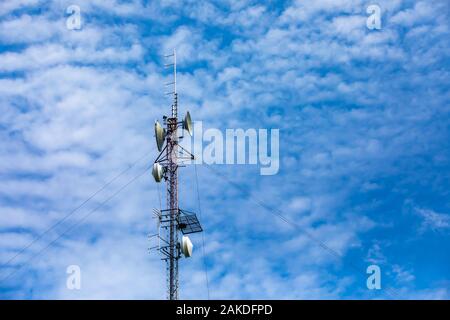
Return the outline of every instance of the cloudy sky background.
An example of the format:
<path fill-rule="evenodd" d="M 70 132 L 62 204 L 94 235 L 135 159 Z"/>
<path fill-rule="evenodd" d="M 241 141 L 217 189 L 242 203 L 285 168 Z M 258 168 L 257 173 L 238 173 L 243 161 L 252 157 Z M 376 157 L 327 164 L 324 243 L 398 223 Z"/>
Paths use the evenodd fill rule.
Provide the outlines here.
<path fill-rule="evenodd" d="M 353 0 L 237 2 L 78 0 L 65 1 L 9 0 L 0 2 L 0 280 L 0 298 L 54 299 L 107 298 L 165 299 L 165 269 L 156 252 L 149 253 L 147 235 L 156 231 L 151 209 L 159 206 L 158 188 L 147 172 L 94 213 L 88 214 L 151 164 L 157 155 L 153 135 L 153 121 L 170 111 L 170 100 L 164 96 L 164 83 L 170 81 L 161 56 L 177 48 L 180 113 L 190 110 L 195 120 L 202 120 L 204 128 L 280 128 L 280 173 L 261 177 L 258 165 L 217 165 L 213 168 L 248 191 L 244 193 L 203 166 L 198 166 L 210 298 L 335 299 L 450 298 L 450 140 L 449 1 Z M 195 256 L 180 261 L 181 299 L 204 299 L 208 297 L 199 235 L 194 235 Z M 198 212 L 194 167 L 181 168 L 181 207 Z M 10 261 L 24 247 L 82 203 L 101 187 L 125 169 L 130 168 L 57 227 Z M 369 291 L 366 286 L 366 266 L 379 264 L 382 274 L 382 290 Z M 366 7 L 376 2 L 382 9 L 382 30 L 368 30 Z M 75 264 L 81 267 L 82 290 L 66 289 L 66 267 Z M 68 30 L 66 8 L 73 4 L 81 8 L 82 30 Z M 254 199 L 279 210 L 299 227 L 293 228 L 256 203 Z M 305 231 L 342 256 L 338 258 L 309 238 Z"/>

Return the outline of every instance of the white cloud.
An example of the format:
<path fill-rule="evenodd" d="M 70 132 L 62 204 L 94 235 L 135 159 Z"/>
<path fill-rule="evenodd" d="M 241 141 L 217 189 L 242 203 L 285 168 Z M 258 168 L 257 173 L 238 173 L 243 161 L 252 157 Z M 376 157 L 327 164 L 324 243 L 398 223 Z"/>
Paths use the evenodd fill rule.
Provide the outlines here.
<path fill-rule="evenodd" d="M 397 281 L 404 284 L 405 283 L 410 283 L 414 281 L 415 279 L 415 277 L 413 273 L 409 270 L 407 270 L 398 265 L 393 265 L 392 268 L 392 270 L 395 275 Z"/>
<path fill-rule="evenodd" d="M 111 47 L 96 51 L 88 50 L 84 48 L 77 48 L 73 50 L 57 44 L 50 44 L 48 45 L 41 45 L 30 47 L 19 53 L 5 53 L 0 55 L 0 71 L 17 71 L 37 69 L 70 63 L 77 63 L 81 64 L 98 63 L 102 64 L 113 63 L 125 63 L 133 61 L 137 61 L 142 57 L 143 51 L 141 45 L 135 44 L 128 48 L 121 48 L 120 52 L 117 48 Z"/>
<path fill-rule="evenodd" d="M 434 231 L 445 230 L 450 228 L 450 215 L 442 213 L 438 213 L 432 210 L 428 209 L 419 208 L 415 208 L 415 213 L 420 216 L 423 220 L 422 221 L 421 228 L 422 232 L 430 229 Z"/>
<path fill-rule="evenodd" d="M 5 15 L 12 12 L 12 11 L 29 7 L 33 7 L 41 3 L 41 0 L 10 0 L 6 1 L 2 1 L 2 3 L 0 3 L 0 15 Z"/>
<path fill-rule="evenodd" d="M 310 210 L 311 206 L 311 199 L 310 199 L 306 197 L 297 197 L 293 199 L 289 205 L 290 209 L 295 210 L 295 211 L 301 213 Z"/>
<path fill-rule="evenodd" d="M 50 21 L 46 17 L 38 16 L 32 16 L 25 14 L 20 17 L 3 21 L 0 24 L 0 38 L 3 43 L 28 43 L 39 42 L 50 39 L 59 31 L 63 28 L 63 24 L 62 20 Z"/>
<path fill-rule="evenodd" d="M 404 10 L 397 13 L 392 17 L 391 16 L 390 22 L 406 27 L 410 27 L 416 24 L 422 24 L 428 22 L 434 15 L 435 7 L 429 3 L 424 1 L 420 1 L 414 4 L 414 8 Z"/>

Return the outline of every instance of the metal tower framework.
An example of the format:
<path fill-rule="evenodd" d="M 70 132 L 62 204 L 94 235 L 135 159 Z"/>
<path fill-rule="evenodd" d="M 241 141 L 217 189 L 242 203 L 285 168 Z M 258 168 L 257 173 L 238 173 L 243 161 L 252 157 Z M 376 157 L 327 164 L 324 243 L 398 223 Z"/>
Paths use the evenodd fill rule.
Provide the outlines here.
<path fill-rule="evenodd" d="M 179 208 L 178 197 L 178 168 L 183 165 L 184 161 L 191 161 L 195 157 L 178 143 L 184 137 L 179 135 L 179 129 L 183 134 L 184 129 L 190 131 L 191 122 L 189 112 L 184 121 L 178 121 L 178 102 L 176 77 L 177 73 L 176 51 L 174 50 L 172 54 L 165 56 L 165 58 L 173 58 L 173 62 L 164 66 L 173 68 L 173 82 L 167 83 L 166 86 L 173 86 L 173 91 L 165 93 L 173 96 L 171 115 L 170 117 L 163 116 L 163 125 L 165 126 L 163 135 L 165 144 L 156 160 L 154 165 L 159 164 L 162 169 L 162 177 L 156 177 L 154 172 L 155 181 L 159 182 L 158 178 L 164 178 L 167 184 L 166 199 L 166 209 L 154 209 L 154 213 L 158 221 L 158 234 L 152 235 L 158 237 L 158 245 L 154 247 L 162 253 L 162 260 L 166 261 L 167 285 L 167 298 L 171 300 L 177 300 L 179 297 L 179 282 L 178 278 L 179 272 L 179 260 L 182 256 L 182 249 L 179 240 L 179 233 L 187 234 L 192 233 L 201 232 L 202 228 L 195 214 Z M 155 135 L 158 135 L 155 128 Z"/>

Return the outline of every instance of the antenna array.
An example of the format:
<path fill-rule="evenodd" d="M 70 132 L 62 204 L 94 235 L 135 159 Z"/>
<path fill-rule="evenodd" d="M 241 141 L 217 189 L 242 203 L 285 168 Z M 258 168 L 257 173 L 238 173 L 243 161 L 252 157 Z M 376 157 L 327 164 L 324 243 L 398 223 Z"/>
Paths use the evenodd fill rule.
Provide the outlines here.
<path fill-rule="evenodd" d="M 167 58 L 173 58 L 173 62 L 163 65 L 167 68 L 173 68 L 173 81 L 165 84 L 171 86 L 173 90 L 165 94 L 173 96 L 170 117 L 163 116 L 163 126 L 155 120 L 155 134 L 157 146 L 160 152 L 153 165 L 152 174 L 156 182 L 166 181 L 166 209 L 154 210 L 155 215 L 158 220 L 158 234 L 154 235 L 158 238 L 158 244 L 155 248 L 159 251 L 162 256 L 162 260 L 166 261 L 167 283 L 167 297 L 171 300 L 177 300 L 179 296 L 178 262 L 182 255 L 189 258 L 192 254 L 192 243 L 186 234 L 201 232 L 202 228 L 195 214 L 184 210 L 180 209 L 178 203 L 178 169 L 182 161 L 189 160 L 193 160 L 194 156 L 185 149 L 179 145 L 179 141 L 184 137 L 180 135 L 178 129 L 186 130 L 192 136 L 192 123 L 190 115 L 188 111 L 183 121 L 178 121 L 177 70 L 176 51 L 174 50 L 172 54 L 164 56 Z M 182 241 L 179 243 L 179 236 L 181 232 L 183 234 Z"/>

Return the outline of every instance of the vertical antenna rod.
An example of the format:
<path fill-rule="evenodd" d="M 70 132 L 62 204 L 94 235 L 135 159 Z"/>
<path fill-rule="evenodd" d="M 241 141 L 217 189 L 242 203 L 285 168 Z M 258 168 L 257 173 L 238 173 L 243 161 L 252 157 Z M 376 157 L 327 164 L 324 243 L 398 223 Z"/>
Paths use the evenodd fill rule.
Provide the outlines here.
<path fill-rule="evenodd" d="M 176 78 L 177 68 L 176 51 L 174 48 L 173 53 L 173 75 L 174 79 L 173 84 L 174 85 L 173 98 L 174 99 L 172 107 L 172 118 L 177 118 L 177 76 Z"/>

